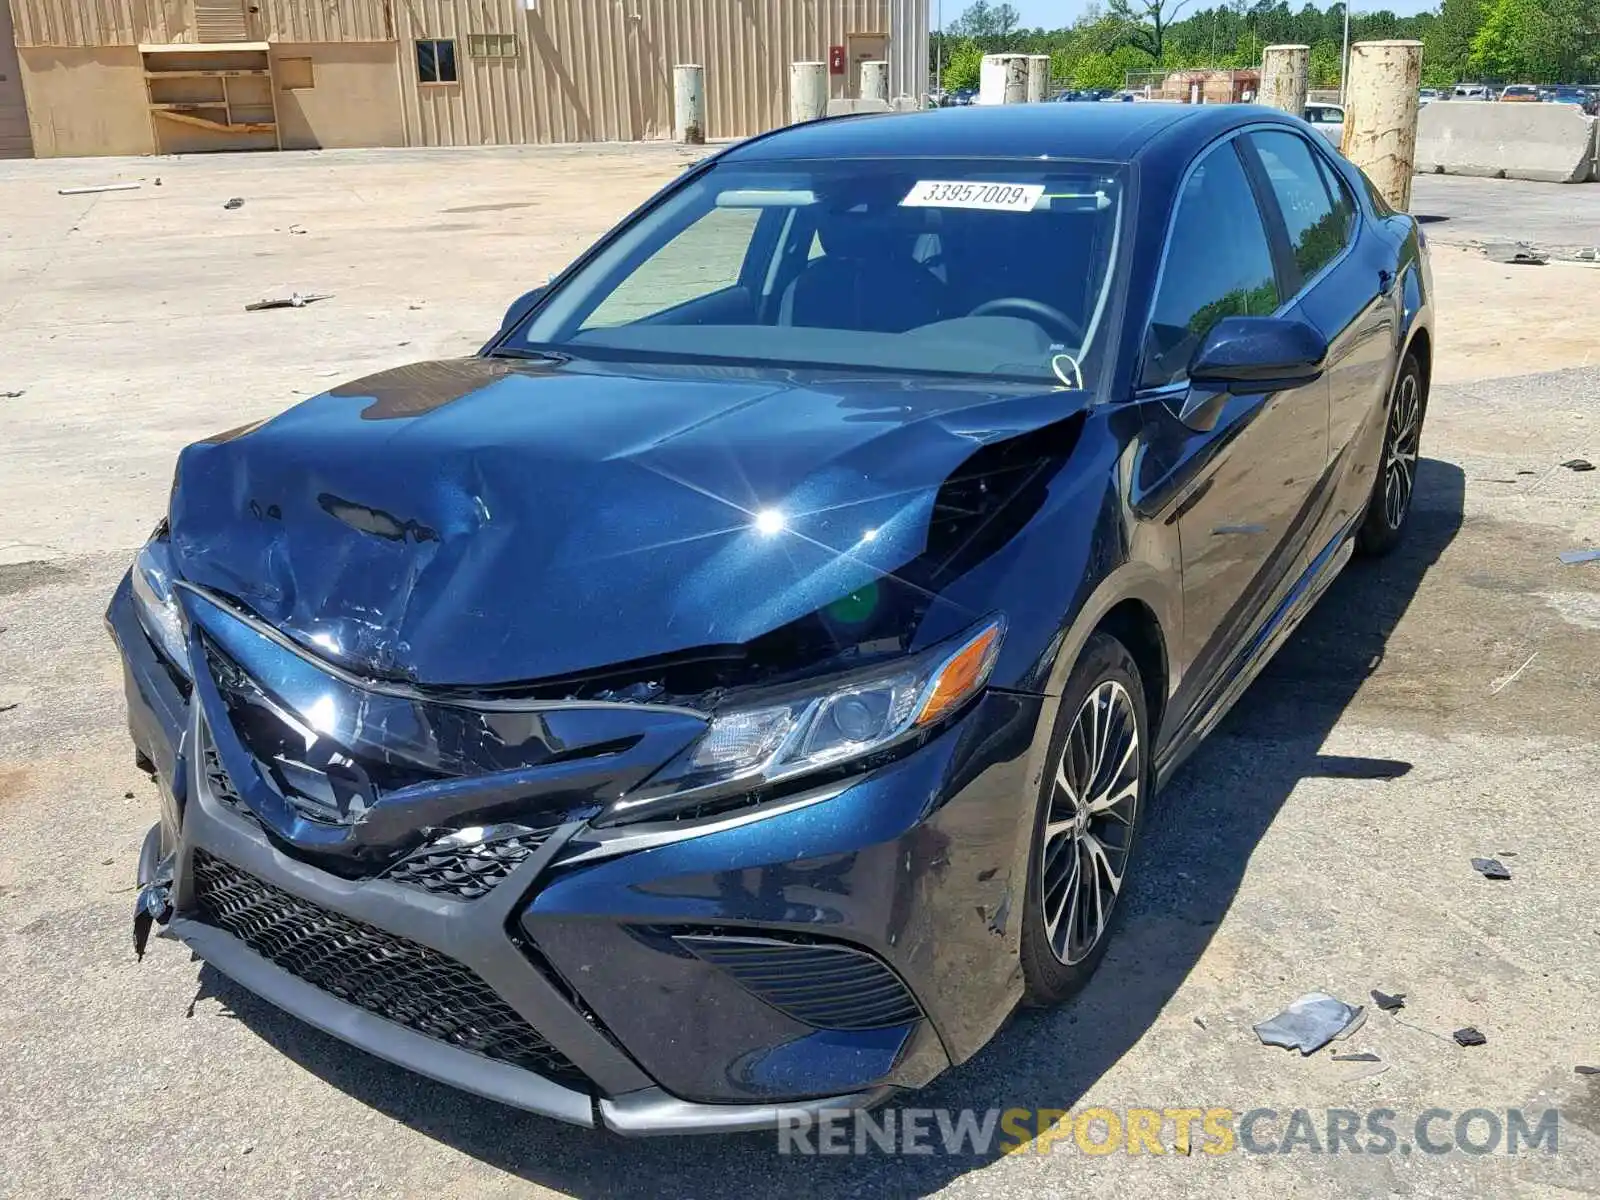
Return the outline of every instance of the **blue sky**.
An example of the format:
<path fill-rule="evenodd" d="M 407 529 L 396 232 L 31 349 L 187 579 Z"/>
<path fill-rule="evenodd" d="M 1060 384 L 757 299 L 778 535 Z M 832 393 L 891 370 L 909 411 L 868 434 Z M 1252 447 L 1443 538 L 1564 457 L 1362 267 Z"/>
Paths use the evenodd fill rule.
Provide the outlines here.
<path fill-rule="evenodd" d="M 1020 12 L 1023 26 L 1053 28 L 1068 24 L 1079 16 L 1087 6 L 1088 0 L 1009 0 Z M 1352 0 L 1352 13 L 1387 9 L 1401 15 L 1409 15 L 1435 8 L 1438 0 Z M 947 23 L 954 20 L 965 8 L 970 0 L 929 0 L 934 12 L 942 5 L 944 19 Z M 1202 9 L 1215 6 L 1217 0 L 1193 0 L 1188 7 Z M 1290 0 L 1291 8 L 1298 9 L 1305 0 Z M 1326 0 L 1314 0 L 1321 7 L 1326 7 Z"/>

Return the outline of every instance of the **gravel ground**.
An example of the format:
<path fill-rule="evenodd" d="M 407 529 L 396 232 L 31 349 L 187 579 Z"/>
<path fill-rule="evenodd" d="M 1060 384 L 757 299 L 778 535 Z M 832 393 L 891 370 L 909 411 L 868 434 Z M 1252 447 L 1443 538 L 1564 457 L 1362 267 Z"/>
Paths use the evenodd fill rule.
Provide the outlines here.
<path fill-rule="evenodd" d="M 1327 1108 L 1396 1111 L 1394 1152 L 1184 1153 L 1087 1155 L 1068 1138 L 1051 1153 L 805 1158 L 777 1155 L 771 1136 L 631 1143 L 516 1113 L 405 1074 L 285 1017 L 164 941 L 139 965 L 128 952 L 134 858 L 156 802 L 125 741 L 118 669 L 100 618 L 116 578 L 163 508 L 173 454 L 185 441 L 271 413 L 341 377 L 477 346 L 509 298 L 547 275 L 688 160 L 659 147 L 392 152 L 0 164 L 0 393 L 0 479 L 0 1036 L 10 1059 L 0 1077 L 0 1194 L 19 1196 L 631 1196 L 948 1195 L 1545 1196 L 1600 1192 L 1600 1079 L 1572 1069 L 1600 1062 L 1600 883 L 1595 872 L 1594 781 L 1600 774 L 1600 565 L 1562 566 L 1559 551 L 1600 542 L 1600 475 L 1560 467 L 1576 455 L 1600 462 L 1596 307 L 1566 303 L 1600 281 L 1589 267 L 1499 268 L 1448 242 L 1445 230 L 1513 241 L 1530 221 L 1600 243 L 1600 189 L 1516 187 L 1492 181 L 1418 179 L 1417 211 L 1429 213 L 1444 316 L 1411 539 L 1395 559 L 1352 567 L 1157 805 L 1118 941 L 1088 991 L 1062 1010 L 1020 1016 L 984 1052 L 905 1105 L 957 1108 L 1269 1108 L 1258 1141 L 1280 1141 L 1295 1107 L 1309 1110 L 1322 1142 Z M 1403 1013 L 1374 1013 L 1340 1051 L 1377 1053 L 1385 1069 L 1261 1047 L 1249 1027 L 1313 988 L 1361 1003 L 1371 988 L 1408 994 Z M 1427 1154 L 1412 1135 L 1418 1113 L 1492 1110 L 1560 1108 L 1559 1151 Z M 245 315 L 242 303 L 293 289 L 335 294 L 309 309 Z M 139 192 L 59 198 L 61 185 L 143 178 Z M 1484 881 L 1468 860 L 1498 853 L 1514 879 Z M 1484 1031 L 1488 1044 L 1464 1050 L 1448 1037 L 1465 1024 Z"/>

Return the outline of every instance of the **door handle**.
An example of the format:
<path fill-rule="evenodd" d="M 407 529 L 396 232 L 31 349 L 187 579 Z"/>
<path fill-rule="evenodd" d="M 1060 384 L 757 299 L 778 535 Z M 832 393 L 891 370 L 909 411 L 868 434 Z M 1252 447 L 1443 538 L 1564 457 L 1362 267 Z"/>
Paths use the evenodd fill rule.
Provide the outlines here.
<path fill-rule="evenodd" d="M 1385 269 L 1380 269 L 1378 273 L 1378 282 L 1379 294 L 1386 296 L 1391 292 L 1395 278 L 1393 274 Z"/>

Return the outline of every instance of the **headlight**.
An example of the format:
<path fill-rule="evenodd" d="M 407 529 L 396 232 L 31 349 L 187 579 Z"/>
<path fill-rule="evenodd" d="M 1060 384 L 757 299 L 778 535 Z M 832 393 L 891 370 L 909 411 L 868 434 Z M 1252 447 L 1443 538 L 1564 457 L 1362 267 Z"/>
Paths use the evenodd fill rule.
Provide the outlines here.
<path fill-rule="evenodd" d="M 169 542 L 154 537 L 139 551 L 131 571 L 131 586 L 140 623 L 168 661 L 187 677 L 190 673 L 182 617 L 170 585 L 175 575 L 172 563 Z"/>
<path fill-rule="evenodd" d="M 764 786 L 886 750 L 916 737 L 956 711 L 984 687 L 993 668 L 1004 633 L 1004 619 L 996 616 L 962 637 L 881 669 L 826 683 L 774 702 L 718 712 L 698 741 L 656 775 L 637 798 L 625 798 L 613 804 L 599 823 L 603 824 L 641 819 L 692 801 L 705 792 Z"/>

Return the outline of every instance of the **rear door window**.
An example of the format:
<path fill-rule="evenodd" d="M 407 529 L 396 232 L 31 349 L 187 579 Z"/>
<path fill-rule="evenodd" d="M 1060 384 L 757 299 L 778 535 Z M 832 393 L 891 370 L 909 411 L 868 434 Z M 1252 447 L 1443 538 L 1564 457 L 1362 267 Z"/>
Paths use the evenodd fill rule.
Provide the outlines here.
<path fill-rule="evenodd" d="M 1284 220 L 1292 252 L 1302 280 L 1309 281 L 1341 254 L 1347 244 L 1351 214 L 1336 203 L 1318 156 L 1304 139 L 1292 132 L 1253 132 L 1249 137 L 1268 178 Z"/>
<path fill-rule="evenodd" d="M 1282 302 L 1270 246 L 1260 210 L 1232 140 L 1208 152 L 1185 181 L 1176 209 L 1146 339 L 1143 387 L 1161 387 L 1185 379 L 1192 356 L 1214 324 L 1228 316 L 1271 316 Z"/>

